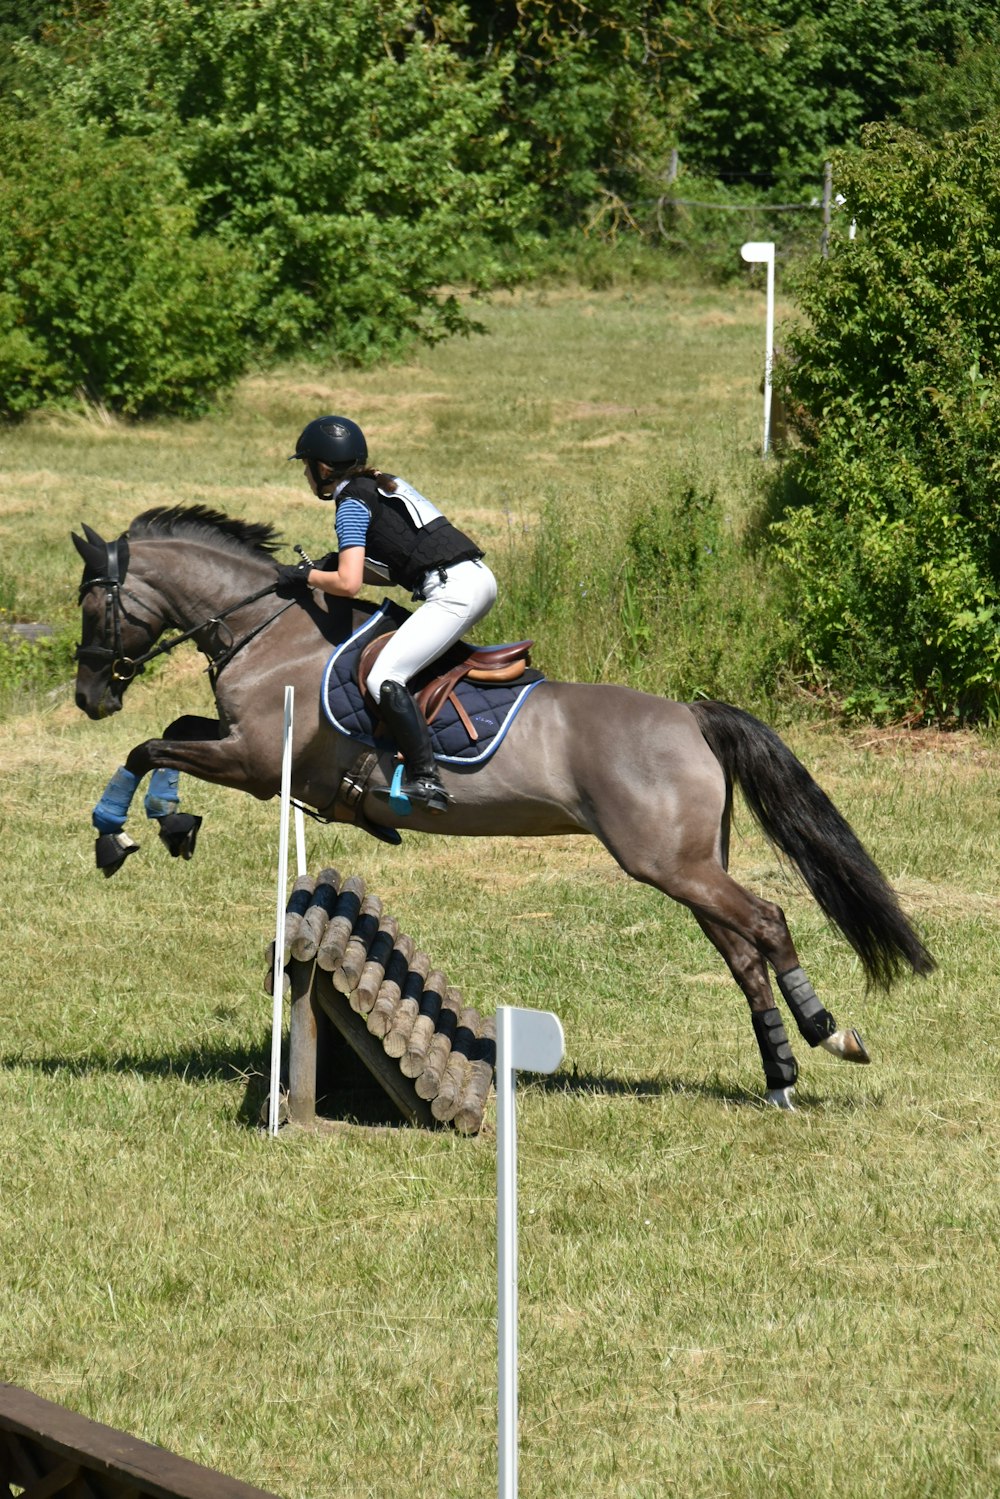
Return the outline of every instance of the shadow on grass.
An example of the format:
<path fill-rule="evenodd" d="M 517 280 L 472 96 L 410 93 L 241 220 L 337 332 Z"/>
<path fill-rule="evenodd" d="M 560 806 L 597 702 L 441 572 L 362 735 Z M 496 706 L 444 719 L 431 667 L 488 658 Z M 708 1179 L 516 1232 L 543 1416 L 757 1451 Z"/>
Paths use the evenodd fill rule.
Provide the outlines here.
<path fill-rule="evenodd" d="M 668 1096 L 702 1097 L 714 1101 L 743 1106 L 761 1104 L 761 1095 L 745 1089 L 728 1087 L 718 1080 L 702 1081 L 672 1077 L 649 1079 L 626 1079 L 600 1074 L 574 1071 L 550 1075 L 518 1074 L 518 1090 L 591 1095 L 610 1098 L 621 1097 L 641 1099 Z"/>
<path fill-rule="evenodd" d="M 243 1083 L 244 1094 L 235 1118 L 243 1126 L 255 1129 L 265 1122 L 270 1069 L 270 1033 L 256 1044 L 242 1048 L 200 1047 L 161 1055 L 133 1053 L 35 1057 L 23 1054 L 0 1057 L 0 1068 L 9 1071 L 27 1067 L 47 1076 L 84 1077 L 115 1073 L 132 1074 L 153 1079 L 177 1079 L 189 1083 Z M 519 1072 L 518 1091 L 589 1096 L 610 1099 L 645 1099 L 667 1097 L 699 1098 L 733 1107 L 763 1108 L 763 1092 L 727 1085 L 718 1079 L 698 1080 L 677 1077 L 627 1078 L 575 1070 L 548 1075 Z M 406 1121 L 348 1048 L 344 1048 L 319 1082 L 318 1112 L 322 1118 L 366 1125 L 401 1127 Z M 801 1106 L 823 1106 L 825 1099 L 811 1090 L 796 1095 Z M 837 1100 L 840 1109 L 870 1107 L 871 1097 L 855 1101 Z"/>
<path fill-rule="evenodd" d="M 82 1078 L 119 1073 L 159 1080 L 176 1079 L 186 1083 L 242 1083 L 244 1092 L 235 1120 L 249 1129 L 266 1124 L 270 1071 L 270 1032 L 258 1044 L 245 1047 L 200 1047 L 160 1054 L 94 1052 L 88 1055 L 35 1057 L 24 1053 L 0 1057 L 0 1068 L 10 1071 L 28 1067 L 43 1075 Z M 386 1127 L 405 1124 L 403 1116 L 348 1051 L 337 1057 L 337 1076 L 318 1078 L 317 1112 L 325 1119 Z M 287 1072 L 282 1070 L 282 1089 L 287 1088 Z M 287 1064 L 287 1036 L 284 1053 Z"/>
<path fill-rule="evenodd" d="M 599 1074 L 574 1072 L 549 1075 L 523 1073 L 518 1074 L 518 1091 L 576 1094 L 610 1098 L 621 1097 L 641 1099 L 672 1096 L 702 1099 L 734 1107 L 771 1110 L 762 1087 L 759 1091 L 726 1085 L 719 1079 L 697 1081 L 678 1077 L 663 1077 L 652 1079 L 622 1079 Z M 882 1104 L 882 1094 L 867 1091 L 855 1097 L 831 1099 L 804 1081 L 795 1091 L 796 1107 L 803 1110 L 832 1109 L 845 1114 L 863 1111 Z"/>

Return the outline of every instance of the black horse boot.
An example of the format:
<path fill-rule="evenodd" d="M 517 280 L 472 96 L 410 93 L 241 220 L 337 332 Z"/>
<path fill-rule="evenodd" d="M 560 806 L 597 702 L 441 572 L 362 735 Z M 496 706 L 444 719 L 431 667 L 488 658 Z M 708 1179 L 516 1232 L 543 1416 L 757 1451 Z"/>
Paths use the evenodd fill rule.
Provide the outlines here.
<path fill-rule="evenodd" d="M 428 725 L 411 694 L 404 685 L 389 679 L 381 687 L 379 703 L 382 720 L 404 758 L 404 776 L 395 791 L 407 798 L 415 808 L 424 808 L 433 813 L 444 813 L 452 800 L 440 780 L 433 753 Z"/>

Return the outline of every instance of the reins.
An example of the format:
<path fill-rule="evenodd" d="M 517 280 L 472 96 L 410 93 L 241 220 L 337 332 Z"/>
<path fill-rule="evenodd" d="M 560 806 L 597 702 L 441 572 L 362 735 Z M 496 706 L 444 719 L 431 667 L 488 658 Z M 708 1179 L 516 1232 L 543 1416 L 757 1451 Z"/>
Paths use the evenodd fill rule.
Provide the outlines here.
<path fill-rule="evenodd" d="M 280 585 L 279 580 L 223 609 L 196 625 L 158 643 L 142 655 L 129 657 L 124 654 L 121 626 L 122 619 L 151 631 L 150 624 L 129 614 L 122 601 L 123 597 L 142 607 L 141 601 L 123 587 L 127 564 L 122 568 L 118 540 L 106 543 L 107 561 L 105 575 L 85 579 L 80 590 L 81 598 L 94 587 L 105 587 L 105 640 L 112 637 L 113 645 L 77 645 L 75 659 L 100 666 L 109 662 L 113 681 L 128 683 L 144 670 L 149 661 L 168 653 L 213 625 L 221 625 L 230 615 L 275 592 Z M 235 642 L 230 632 L 230 644 L 217 656 L 209 656 L 208 671 L 213 681 L 238 652 L 292 606 L 296 601 L 292 599 Z"/>

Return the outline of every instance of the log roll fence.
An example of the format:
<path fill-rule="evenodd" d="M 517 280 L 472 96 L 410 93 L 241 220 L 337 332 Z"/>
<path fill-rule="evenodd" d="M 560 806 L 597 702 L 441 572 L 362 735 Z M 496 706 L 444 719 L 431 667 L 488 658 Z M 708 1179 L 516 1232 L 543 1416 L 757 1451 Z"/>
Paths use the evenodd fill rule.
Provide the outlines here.
<path fill-rule="evenodd" d="M 317 1084 L 328 1021 L 399 1111 L 411 1123 L 431 1128 L 449 1125 L 465 1135 L 480 1131 L 495 1073 L 496 1035 L 494 1018 L 484 1019 L 456 987 L 358 876 L 343 877 L 336 868 L 324 868 L 316 876 L 302 875 L 296 880 L 286 906 L 282 946 L 283 990 L 291 1005 L 286 1116 L 291 1124 L 312 1129 L 317 1121 Z M 276 943 L 268 944 L 265 992 L 272 993 Z"/>

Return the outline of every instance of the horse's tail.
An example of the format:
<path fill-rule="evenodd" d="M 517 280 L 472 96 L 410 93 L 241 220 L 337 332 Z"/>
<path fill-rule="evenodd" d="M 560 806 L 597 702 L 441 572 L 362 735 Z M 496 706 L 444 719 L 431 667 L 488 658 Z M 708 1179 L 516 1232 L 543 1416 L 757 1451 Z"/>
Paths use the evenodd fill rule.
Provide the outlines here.
<path fill-rule="evenodd" d="M 793 863 L 824 912 L 859 955 L 869 983 L 887 989 L 905 965 L 918 974 L 928 974 L 936 964 L 900 908 L 895 894 L 840 812 L 776 732 L 745 711 L 721 702 L 701 700 L 690 705 L 703 735 L 730 780 L 739 785 L 752 813 L 770 842 Z"/>

